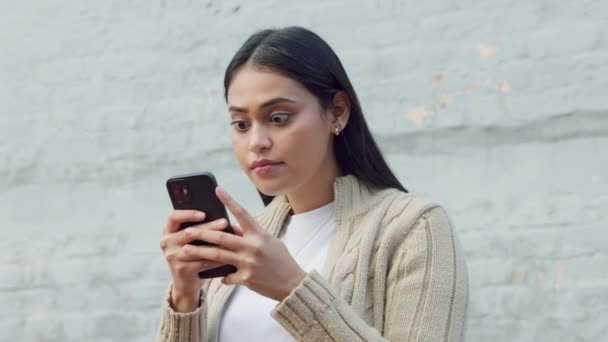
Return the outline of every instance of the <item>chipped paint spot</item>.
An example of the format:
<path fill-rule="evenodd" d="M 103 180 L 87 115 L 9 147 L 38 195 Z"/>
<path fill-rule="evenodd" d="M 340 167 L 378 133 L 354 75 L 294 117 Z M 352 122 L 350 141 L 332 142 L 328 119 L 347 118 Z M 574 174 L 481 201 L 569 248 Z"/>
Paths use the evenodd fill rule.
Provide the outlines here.
<path fill-rule="evenodd" d="M 511 90 L 511 85 L 508 81 L 504 80 L 500 83 L 499 88 L 499 89 L 502 94 L 506 94 L 510 92 Z"/>
<path fill-rule="evenodd" d="M 481 81 L 477 81 L 466 86 L 460 90 L 445 94 L 442 94 L 441 97 L 431 104 L 414 108 L 408 111 L 405 117 L 419 126 L 430 116 L 436 112 L 441 110 L 445 110 L 460 97 L 470 94 L 481 89 L 491 89 L 496 91 L 503 95 L 503 100 L 506 99 L 506 95 L 510 93 L 512 88 L 510 82 L 506 80 L 498 81 L 491 79 L 486 79 Z M 443 74 L 434 74 L 431 79 L 431 83 L 435 86 L 443 80 Z M 503 104 L 506 110 L 511 111 L 511 105 L 505 100 Z"/>
<path fill-rule="evenodd" d="M 564 270 L 564 267 L 563 262 L 560 262 L 557 268 L 556 273 L 554 285 L 554 288 L 559 288 L 561 283 Z"/>
<path fill-rule="evenodd" d="M 496 55 L 498 49 L 498 45 L 494 44 L 490 44 L 480 43 L 478 46 L 479 55 L 482 60 L 488 60 L 495 56 L 495 53 Z"/>
<path fill-rule="evenodd" d="M 443 80 L 443 78 L 444 78 L 442 74 L 438 73 L 438 74 L 433 75 L 431 80 L 431 84 L 434 86 L 438 86 Z"/>
<path fill-rule="evenodd" d="M 428 117 L 432 115 L 433 113 L 431 110 L 426 107 L 416 107 L 408 112 L 406 115 L 407 119 L 408 119 L 418 126 L 422 125 L 422 124 L 426 119 Z"/>
<path fill-rule="evenodd" d="M 545 272 L 539 271 L 536 272 L 536 277 L 539 282 L 543 281 L 543 280 L 545 276 Z"/>
<path fill-rule="evenodd" d="M 442 96 L 442 97 L 439 101 L 438 105 L 438 109 L 443 110 L 447 108 L 448 106 L 454 102 L 454 98 L 453 96 L 448 94 L 449 95 Z"/>
<path fill-rule="evenodd" d="M 524 278 L 524 274 L 521 272 L 517 272 L 513 271 L 515 272 L 511 272 L 511 282 L 514 283 L 518 283 L 522 282 Z"/>

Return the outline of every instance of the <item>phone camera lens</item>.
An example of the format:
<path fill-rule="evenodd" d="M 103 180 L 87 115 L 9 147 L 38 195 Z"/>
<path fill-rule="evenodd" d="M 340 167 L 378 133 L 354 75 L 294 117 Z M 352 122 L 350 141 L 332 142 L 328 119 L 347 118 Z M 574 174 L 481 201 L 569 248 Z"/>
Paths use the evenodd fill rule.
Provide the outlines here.
<path fill-rule="evenodd" d="M 176 203 L 182 203 L 187 202 L 190 192 L 184 183 L 180 182 L 176 182 L 172 184 L 172 194 L 173 198 Z"/>

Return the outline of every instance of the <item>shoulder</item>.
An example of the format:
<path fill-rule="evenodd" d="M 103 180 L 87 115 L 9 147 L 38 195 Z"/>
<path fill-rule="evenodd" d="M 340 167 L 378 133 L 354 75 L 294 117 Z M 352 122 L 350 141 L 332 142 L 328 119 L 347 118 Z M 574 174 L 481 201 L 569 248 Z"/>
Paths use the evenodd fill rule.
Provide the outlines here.
<path fill-rule="evenodd" d="M 385 189 L 377 193 L 382 199 L 377 207 L 371 210 L 374 211 L 380 210 L 384 211 L 381 225 L 382 235 L 391 239 L 402 240 L 406 238 L 410 232 L 418 227 L 425 229 L 431 229 L 436 233 L 452 229 L 451 220 L 443 206 L 436 202 L 412 193 L 407 193 L 394 189 Z"/>
<path fill-rule="evenodd" d="M 385 197 L 386 212 L 380 225 L 379 232 L 375 245 L 379 252 L 378 255 L 388 256 L 390 264 L 400 269 L 406 274 L 410 274 L 417 268 L 423 270 L 429 265 L 433 265 L 435 271 L 442 273 L 435 278 L 448 277 L 458 271 L 459 282 L 466 283 L 466 268 L 464 262 L 462 250 L 451 219 L 445 209 L 440 204 L 422 197 L 407 193 L 400 193 L 390 190 L 391 196 Z"/>

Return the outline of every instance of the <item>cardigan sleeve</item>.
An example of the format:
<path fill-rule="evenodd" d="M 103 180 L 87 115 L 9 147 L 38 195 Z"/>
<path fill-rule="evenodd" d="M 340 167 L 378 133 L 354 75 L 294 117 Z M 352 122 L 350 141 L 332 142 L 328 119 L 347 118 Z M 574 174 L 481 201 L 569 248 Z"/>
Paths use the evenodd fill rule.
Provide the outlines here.
<path fill-rule="evenodd" d="M 371 326 L 355 313 L 349 305 L 322 276 L 313 271 L 273 310 L 272 316 L 299 341 L 414 341 L 418 342 L 453 341 L 461 341 L 467 298 L 467 276 L 459 245 L 453 234 L 452 227 L 449 219 L 441 207 L 434 207 L 422 214 L 400 243 L 388 268 L 384 302 L 384 325 L 379 327 Z"/>
<path fill-rule="evenodd" d="M 184 313 L 175 312 L 171 306 L 170 302 L 171 296 L 171 286 L 170 286 L 165 297 L 162 309 L 162 313 L 157 341 L 162 342 L 200 342 L 207 341 L 207 308 L 206 291 L 201 288 L 200 295 L 199 306 L 194 312 Z"/>
<path fill-rule="evenodd" d="M 417 224 L 408 235 L 397 254 L 398 262 L 391 268 L 388 277 L 387 299 L 391 298 L 385 309 L 386 317 L 384 329 L 385 336 L 392 341 L 414 341 L 418 342 L 445 341 L 455 342 L 463 340 L 463 334 L 468 296 L 468 276 L 459 241 L 454 234 L 452 225 L 448 216 L 442 208 L 437 206 L 424 213 L 420 218 Z"/>

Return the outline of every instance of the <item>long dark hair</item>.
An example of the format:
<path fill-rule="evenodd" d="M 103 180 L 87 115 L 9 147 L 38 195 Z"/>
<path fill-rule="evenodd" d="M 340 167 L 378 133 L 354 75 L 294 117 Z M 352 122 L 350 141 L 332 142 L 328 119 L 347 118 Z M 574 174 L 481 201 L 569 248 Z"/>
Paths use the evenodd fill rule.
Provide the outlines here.
<path fill-rule="evenodd" d="M 295 26 L 281 29 L 268 29 L 259 31 L 250 36 L 237 52 L 226 69 L 224 81 L 224 94 L 227 101 L 228 89 L 235 73 L 243 64 L 249 62 L 256 66 L 278 72 L 297 81 L 318 98 L 324 110 L 332 107 L 335 94 L 341 90 L 347 94 L 351 103 L 350 117 L 346 126 L 334 142 L 334 150 L 338 165 L 345 174 L 352 174 L 367 184 L 380 189 L 393 188 L 407 192 L 387 164 L 365 121 L 357 95 L 338 57 L 329 45 L 318 35 L 304 28 Z M 265 206 L 274 198 L 259 192 Z"/>

